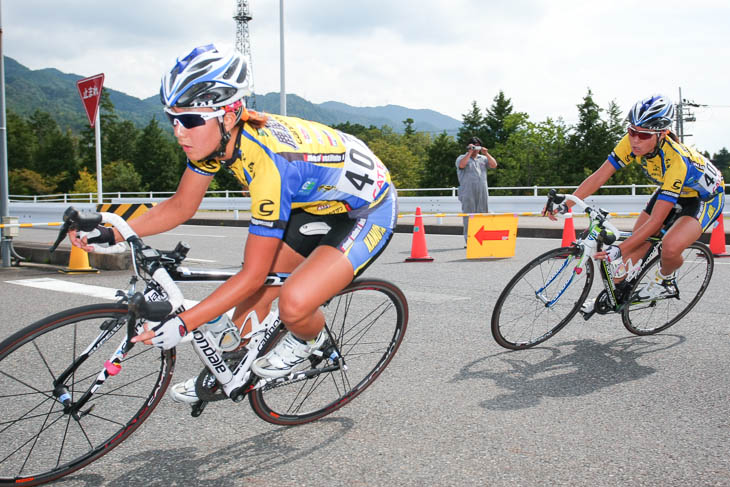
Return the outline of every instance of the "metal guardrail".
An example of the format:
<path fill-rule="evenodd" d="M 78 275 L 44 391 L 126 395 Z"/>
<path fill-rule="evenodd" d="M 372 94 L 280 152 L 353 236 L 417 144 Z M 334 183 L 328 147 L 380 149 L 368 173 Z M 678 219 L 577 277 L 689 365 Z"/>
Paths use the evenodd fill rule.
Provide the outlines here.
<path fill-rule="evenodd" d="M 97 193 L 28 196 L 10 195 L 9 214 L 18 218 L 19 223 L 32 223 L 57 221 L 66 207 L 72 205 L 85 210 L 96 210 Z M 453 187 L 434 188 L 399 189 L 399 216 L 413 215 L 418 207 L 424 216 L 431 214 L 458 214 L 462 212 L 461 205 L 457 196 L 459 188 Z M 544 206 L 547 192 L 555 187 L 549 186 L 531 186 L 527 187 L 498 187 L 490 188 L 489 209 L 491 213 L 518 213 L 523 214 L 540 212 Z M 588 203 L 600 206 L 612 212 L 625 214 L 640 211 L 649 199 L 649 193 L 657 186 L 651 185 L 606 185 L 601 190 L 614 190 L 628 194 L 596 195 L 587 198 Z M 233 211 L 236 219 L 240 217 L 239 212 L 250 212 L 251 200 L 244 192 L 227 190 L 225 191 L 208 191 L 201 204 L 200 210 Z M 173 192 L 154 192 L 136 193 L 115 192 L 102 194 L 103 203 L 122 204 L 160 202 L 170 197 Z M 560 191 L 571 192 L 578 186 L 556 187 Z"/>
<path fill-rule="evenodd" d="M 66 208 L 72 204 L 81 210 L 94 211 L 97 205 L 93 203 L 68 201 L 68 202 L 9 203 L 9 212 L 21 223 L 32 223 L 58 221 Z M 413 215 L 418 207 L 425 217 L 429 214 L 457 214 L 462 212 L 461 205 L 457 197 L 453 196 L 432 197 L 406 196 L 398 196 L 399 216 Z M 543 196 L 490 196 L 489 201 L 489 209 L 491 213 L 536 213 L 542 210 L 547 198 Z M 591 204 L 595 204 L 615 213 L 628 213 L 640 211 L 648 201 L 649 195 L 640 196 L 622 195 L 597 195 L 586 199 Z M 239 212 L 249 213 L 251 207 L 250 198 L 238 197 L 234 198 L 204 198 L 200 210 L 233 211 L 236 219 L 240 218 Z M 161 201 L 165 198 L 120 198 L 115 198 L 110 202 L 114 204 L 135 203 L 148 203 L 152 201 Z"/>
<path fill-rule="evenodd" d="M 65 194 L 31 195 L 9 195 L 9 201 L 16 203 L 86 203 L 93 204 L 98 202 L 98 193 L 67 193 Z M 489 188 L 493 196 L 539 196 L 546 195 L 550 189 L 567 190 L 574 190 L 578 186 L 511 186 L 507 187 L 493 187 Z M 161 201 L 172 196 L 175 192 L 150 192 L 112 192 L 102 193 L 102 203 L 109 203 L 118 200 L 146 202 Z M 399 194 L 405 196 L 417 195 L 432 196 L 443 196 L 458 197 L 458 187 L 443 187 L 441 188 L 414 188 L 398 189 Z M 604 185 L 601 190 L 610 190 L 629 191 L 630 196 L 637 196 L 637 188 L 640 196 L 643 189 L 652 192 L 656 185 Z M 218 190 L 206 192 L 206 198 L 223 198 L 228 199 L 247 198 L 248 191 Z"/>

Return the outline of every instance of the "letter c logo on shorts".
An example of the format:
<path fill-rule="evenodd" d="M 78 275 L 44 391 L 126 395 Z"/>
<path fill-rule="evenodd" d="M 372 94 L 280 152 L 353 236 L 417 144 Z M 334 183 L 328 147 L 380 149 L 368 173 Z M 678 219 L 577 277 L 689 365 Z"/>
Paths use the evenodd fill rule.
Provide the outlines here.
<path fill-rule="evenodd" d="M 274 204 L 273 201 L 269 200 L 263 200 L 259 205 L 259 213 L 263 216 L 271 216 L 273 213 L 273 209 L 271 208 Z"/>

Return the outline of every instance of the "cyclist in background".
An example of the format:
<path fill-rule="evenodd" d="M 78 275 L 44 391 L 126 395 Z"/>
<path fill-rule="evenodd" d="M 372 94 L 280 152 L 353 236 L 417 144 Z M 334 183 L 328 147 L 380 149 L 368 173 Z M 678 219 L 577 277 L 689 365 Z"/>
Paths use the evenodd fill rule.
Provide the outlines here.
<path fill-rule="evenodd" d="M 629 271 L 648 249 L 647 238 L 658 233 L 669 219 L 678 218 L 664 234 L 661 253 L 661 264 L 654 279 L 638 291 L 638 299 L 652 300 L 663 296 L 670 292 L 668 286 L 675 277 L 675 272 L 683 263 L 682 252 L 704 232 L 721 214 L 725 201 L 723 176 L 710 161 L 694 149 L 681 144 L 671 129 L 674 120 L 675 108 L 667 96 L 655 95 L 639 101 L 634 105 L 627 116 L 628 132 L 618 143 L 601 167 L 583 181 L 574 193 L 578 198 L 584 199 L 594 193 L 618 170 L 632 163 L 640 164 L 648 178 L 659 186 L 634 224 L 632 236 L 618 245 L 607 246 L 594 257 L 607 260 L 617 267 L 623 264 Z M 566 206 L 571 207 L 574 203 L 567 201 Z M 548 214 L 550 218 L 555 220 L 554 214 Z"/>
<path fill-rule="evenodd" d="M 252 363 L 252 371 L 259 376 L 273 378 L 286 376 L 292 368 L 322 347 L 326 340 L 324 316 L 319 307 L 345 287 L 382 253 L 390 240 L 397 218 L 397 196 L 386 167 L 361 140 L 320 124 L 291 117 L 258 113 L 245 109 L 244 96 L 249 95 L 247 65 L 241 53 L 223 55 L 212 45 L 198 47 L 182 58 L 162 77 L 161 99 L 177 140 L 189 159 L 175 194 L 129 224 L 140 237 L 157 234 L 174 228 L 194 216 L 214 176 L 222 168 L 228 168 L 250 192 L 252 214 L 241 270 L 198 304 L 133 338 L 168 350 L 178 344 L 183 336 L 235 306 L 233 321 L 247 333 L 251 322 L 243 323 L 252 309 L 261 321 L 269 314 L 272 301 L 278 296 L 279 316 L 290 332 L 272 351 Z M 110 229 L 99 229 L 90 240 L 72 234 L 72 243 L 88 250 L 87 243 L 111 243 L 122 238 Z M 171 396 L 178 402 L 197 402 L 194 378 L 172 387 Z M 282 287 L 262 287 L 270 272 L 292 273 Z"/>

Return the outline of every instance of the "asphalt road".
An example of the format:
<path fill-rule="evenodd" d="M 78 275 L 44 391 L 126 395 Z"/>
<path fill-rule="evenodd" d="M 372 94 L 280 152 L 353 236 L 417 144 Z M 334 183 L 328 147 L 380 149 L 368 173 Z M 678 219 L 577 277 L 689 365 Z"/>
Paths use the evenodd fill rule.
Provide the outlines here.
<path fill-rule="evenodd" d="M 527 351 L 509 352 L 496 345 L 488 328 L 493 304 L 507 280 L 530 259 L 560 243 L 554 239 L 518 239 L 515 258 L 467 260 L 460 235 L 426 235 L 432 263 L 404 263 L 411 251 L 411 235 L 397 233 L 388 249 L 366 274 L 394 281 L 404 290 L 410 304 L 410 321 L 402 348 L 375 384 L 349 405 L 319 422 L 294 428 L 276 427 L 258 419 L 245 401 L 239 404 L 226 401 L 210 404 L 200 418 L 191 418 L 186 408 L 165 398 L 149 419 L 125 443 L 95 463 L 57 482 L 63 486 L 130 485 L 262 485 L 283 486 L 360 485 L 449 486 L 482 485 L 730 485 L 730 400 L 730 336 L 726 287 L 730 277 L 730 260 L 718 261 L 710 287 L 695 311 L 661 335 L 635 338 L 623 328 L 619 315 L 597 316 L 586 322 L 579 318 L 542 346 Z M 41 317 L 69 307 L 103 301 L 98 298 L 32 288 L 8 282 L 43 277 L 103 287 L 125 287 L 129 272 L 106 271 L 97 275 L 66 276 L 44 267 L 0 268 L 0 339 Z M 165 235 L 145 239 L 147 243 L 170 249 L 177 240 L 187 240 L 193 248 L 189 256 L 205 266 L 227 266 L 239 263 L 246 228 L 183 226 Z M 175 377 L 180 381 L 198 372 L 200 364 L 190 348 L 179 350 Z M 201 299 L 212 290 L 211 285 L 189 285 L 184 289 L 188 299 Z M 47 229 L 49 242 L 55 233 Z"/>

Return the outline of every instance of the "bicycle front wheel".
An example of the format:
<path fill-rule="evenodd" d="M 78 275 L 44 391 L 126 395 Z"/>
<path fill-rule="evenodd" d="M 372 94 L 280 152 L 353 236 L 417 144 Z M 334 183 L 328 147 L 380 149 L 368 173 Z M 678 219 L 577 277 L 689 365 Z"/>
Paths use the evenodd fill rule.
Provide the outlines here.
<path fill-rule="evenodd" d="M 114 351 L 121 343 L 126 331 L 127 306 L 120 304 L 99 304 L 67 310 L 34 323 L 0 343 L 0 484 L 21 483 L 25 485 L 36 485 L 62 477 L 94 461 L 121 443 L 145 420 L 158 404 L 170 382 L 175 360 L 174 350 L 162 352 L 153 347 L 136 345 L 123 360 L 117 375 L 111 376 L 102 384 L 99 379 Z M 61 387 L 67 392 L 73 405 L 94 384 L 99 388 L 77 414 L 70 414 L 58 398 Z M 85 355 L 89 355 L 62 384 L 53 385 L 70 365 Z M 106 329 L 106 340 L 88 349 Z"/>
<path fill-rule="evenodd" d="M 256 414 L 266 421 L 280 425 L 296 425 L 310 422 L 330 414 L 351 401 L 373 383 L 391 361 L 403 339 L 408 320 L 408 308 L 406 299 L 400 289 L 385 280 L 363 279 L 352 283 L 322 307 L 334 343 L 329 339 L 323 348 L 324 358 L 312 357 L 293 372 L 306 372 L 307 376 L 298 379 L 275 381 L 250 393 L 249 397 L 251 405 Z M 262 352 L 266 353 L 285 335 L 286 329 L 281 327 L 277 334 L 267 343 Z M 328 358 L 336 349 L 342 357 L 334 362 Z"/>
<path fill-rule="evenodd" d="M 665 330 L 683 318 L 697 303 L 704 293 L 712 277 L 714 265 L 713 255 L 707 246 L 699 242 L 695 242 L 682 252 L 683 264 L 676 272 L 676 285 L 670 287 L 670 295 L 651 301 L 638 301 L 633 298 L 641 287 L 652 281 L 661 264 L 660 256 L 654 258 L 643 270 L 632 287 L 628 296 L 632 298 L 626 303 L 622 312 L 623 323 L 627 330 L 637 335 L 651 335 Z"/>
<path fill-rule="evenodd" d="M 591 259 L 586 259 L 583 267 L 576 267 L 577 259 L 580 249 L 576 247 L 563 247 L 546 252 L 529 263 L 516 274 L 501 293 L 495 305 L 491 320 L 491 330 L 494 338 L 498 344 L 506 348 L 516 350 L 529 348 L 545 341 L 564 327 L 576 314 L 587 297 L 593 281 L 593 264 Z"/>

